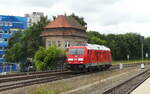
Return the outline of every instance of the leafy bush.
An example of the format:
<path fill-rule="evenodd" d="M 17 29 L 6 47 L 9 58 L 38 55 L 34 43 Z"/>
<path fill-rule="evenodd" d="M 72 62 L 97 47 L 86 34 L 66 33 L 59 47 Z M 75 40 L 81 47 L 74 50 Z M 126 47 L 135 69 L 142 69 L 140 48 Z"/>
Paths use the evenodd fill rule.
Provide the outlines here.
<path fill-rule="evenodd" d="M 39 71 L 48 70 L 55 69 L 57 66 L 56 61 L 57 63 L 57 59 L 60 55 L 64 55 L 64 52 L 60 49 L 55 46 L 52 46 L 47 49 L 42 47 L 38 48 L 40 49 L 35 53 L 34 59 L 36 70 Z"/>

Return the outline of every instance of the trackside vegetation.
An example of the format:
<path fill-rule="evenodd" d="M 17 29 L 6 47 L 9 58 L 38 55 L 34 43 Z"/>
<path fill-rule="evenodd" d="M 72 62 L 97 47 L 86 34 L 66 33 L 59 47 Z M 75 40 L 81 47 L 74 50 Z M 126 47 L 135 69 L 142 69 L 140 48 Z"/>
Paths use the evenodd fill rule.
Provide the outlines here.
<path fill-rule="evenodd" d="M 43 45 L 42 41 L 42 37 L 40 35 L 42 31 L 43 33 L 43 27 L 47 25 L 49 21 L 47 18 L 48 17 L 41 17 L 40 21 L 38 23 L 34 24 L 30 27 L 24 31 L 20 32 L 18 32 L 14 33 L 10 39 L 9 40 L 9 46 L 7 52 L 5 56 L 7 62 L 18 62 L 22 63 L 26 62 L 27 58 L 33 58 L 33 57 L 35 53 L 39 48 L 39 47 Z"/>
<path fill-rule="evenodd" d="M 56 69 L 57 65 L 57 59 L 64 55 L 64 51 L 60 49 L 55 46 L 52 46 L 47 49 L 42 47 L 38 48 L 40 49 L 35 53 L 34 59 L 35 65 L 37 71 L 42 71 Z"/>
<path fill-rule="evenodd" d="M 88 34 L 88 43 L 103 45 L 104 45 L 110 48 L 112 52 L 113 61 L 114 60 L 127 60 L 127 56 L 129 56 L 129 60 L 140 60 L 142 56 L 141 45 L 142 42 L 141 39 L 142 36 L 139 34 L 133 33 L 119 34 L 115 35 L 117 34 L 110 34 L 104 35 L 106 34 L 101 34 L 95 31 L 89 31 Z M 150 37 L 148 37 L 143 40 L 144 47 L 143 48 L 143 55 L 146 60 L 146 58 L 148 59 L 149 57 L 146 57 L 146 52 L 149 56 L 150 54 Z"/>
<path fill-rule="evenodd" d="M 126 60 L 114 61 L 113 60 L 112 65 L 117 65 L 121 63 L 122 64 L 135 64 L 148 63 L 150 62 L 150 58 L 149 60 L 144 59 L 146 60 L 143 60 L 143 63 L 142 60 Z"/>

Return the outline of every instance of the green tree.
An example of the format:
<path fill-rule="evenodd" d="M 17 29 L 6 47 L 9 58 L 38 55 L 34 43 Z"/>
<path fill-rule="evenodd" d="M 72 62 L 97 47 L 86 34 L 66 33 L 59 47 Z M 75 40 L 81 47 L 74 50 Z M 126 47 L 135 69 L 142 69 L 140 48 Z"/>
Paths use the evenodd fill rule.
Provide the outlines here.
<path fill-rule="evenodd" d="M 21 51 L 20 47 L 21 49 L 21 44 L 20 43 L 16 43 L 12 46 L 14 47 L 11 47 L 5 56 L 5 59 L 6 57 L 8 61 L 15 62 L 19 62 L 19 60 L 21 56 L 20 51 L 21 53 L 20 49 Z M 15 53 L 14 54 L 14 52 L 15 52 Z M 13 53 L 13 54 L 12 55 L 12 53 Z M 17 55 L 16 56 L 16 54 L 17 54 Z"/>
<path fill-rule="evenodd" d="M 70 14 L 72 15 L 67 15 L 65 12 L 64 16 L 72 17 L 80 24 L 85 27 L 86 27 L 87 23 L 85 22 L 83 17 L 78 17 L 80 16 L 75 15 L 75 13 Z M 54 21 L 57 17 L 56 16 L 52 16 L 52 17 Z"/>
<path fill-rule="evenodd" d="M 48 24 L 49 20 L 47 20 L 47 17 L 41 17 L 40 21 L 39 21 L 35 24 L 34 22 L 33 26 L 32 26 L 26 30 L 20 33 L 15 33 L 12 37 L 9 42 L 10 45 L 7 51 L 6 56 L 7 57 L 5 57 L 8 62 L 25 62 L 27 58 L 32 58 L 37 50 L 39 49 L 39 46 L 42 46 L 42 37 L 40 36 L 41 34 L 42 31 L 43 33 L 43 27 L 44 27 Z M 13 56 L 8 56 L 11 55 Z"/>
<path fill-rule="evenodd" d="M 93 31 L 89 31 L 88 33 L 87 31 L 88 39 L 88 43 L 102 45 L 106 45 L 107 43 L 106 39 L 105 41 L 105 36 L 100 34 L 97 32 Z"/>
<path fill-rule="evenodd" d="M 131 33 L 127 33 L 125 34 L 117 34 L 119 35 L 110 34 L 106 36 L 107 38 L 107 46 L 111 48 L 113 56 L 113 59 L 118 60 L 125 60 L 127 59 L 127 55 L 130 55 L 130 59 L 139 59 L 140 57 L 140 52 L 141 54 L 140 49 L 140 43 L 141 45 L 140 40 L 140 36 L 139 34 Z"/>
<path fill-rule="evenodd" d="M 73 13 L 67 17 L 72 17 L 76 19 L 82 26 L 86 27 L 87 23 L 85 22 L 83 17 L 80 17 L 76 15 Z M 65 15 L 66 15 L 66 14 L 65 13 Z"/>
<path fill-rule="evenodd" d="M 130 59 L 140 59 L 141 57 L 141 40 L 140 42 L 141 35 L 134 33 L 118 34 L 119 35 L 111 34 L 105 35 L 94 31 L 90 31 L 86 33 L 88 33 L 88 43 L 103 45 L 104 45 L 110 48 L 112 53 L 113 59 L 116 60 L 125 60 L 127 59 L 127 55 L 130 55 Z M 145 46 L 144 44 L 144 53 L 147 50 L 148 53 L 150 41 L 148 38 L 144 41 Z"/>
<path fill-rule="evenodd" d="M 9 44 L 8 47 L 10 48 L 16 43 L 20 41 L 20 37 L 22 36 L 22 32 L 16 32 L 16 34 L 15 32 L 9 40 Z"/>

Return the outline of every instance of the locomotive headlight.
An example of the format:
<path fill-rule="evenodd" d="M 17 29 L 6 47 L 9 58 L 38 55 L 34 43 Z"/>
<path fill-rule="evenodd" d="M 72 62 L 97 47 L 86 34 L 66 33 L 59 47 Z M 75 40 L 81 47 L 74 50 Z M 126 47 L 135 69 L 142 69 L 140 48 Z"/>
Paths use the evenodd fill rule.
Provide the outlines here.
<path fill-rule="evenodd" d="M 68 61 L 73 61 L 73 58 L 68 58 Z"/>
<path fill-rule="evenodd" d="M 78 61 L 83 61 L 85 59 L 81 58 L 78 58 Z"/>

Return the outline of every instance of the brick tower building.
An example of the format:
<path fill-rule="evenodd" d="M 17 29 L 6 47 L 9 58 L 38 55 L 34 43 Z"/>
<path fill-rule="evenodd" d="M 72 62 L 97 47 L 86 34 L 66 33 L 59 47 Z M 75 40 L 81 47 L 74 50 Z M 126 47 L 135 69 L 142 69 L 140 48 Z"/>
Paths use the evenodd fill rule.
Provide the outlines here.
<path fill-rule="evenodd" d="M 83 45 L 87 43 L 87 40 L 86 27 L 84 27 L 77 22 L 73 17 L 70 17 L 61 15 L 56 18 L 56 19 L 51 22 L 45 27 L 44 28 L 44 32 L 42 32 L 42 36 L 45 44 L 44 44 L 46 48 L 50 46 L 55 45 L 60 48 L 63 48 L 64 49 L 70 46 L 79 45 Z"/>

